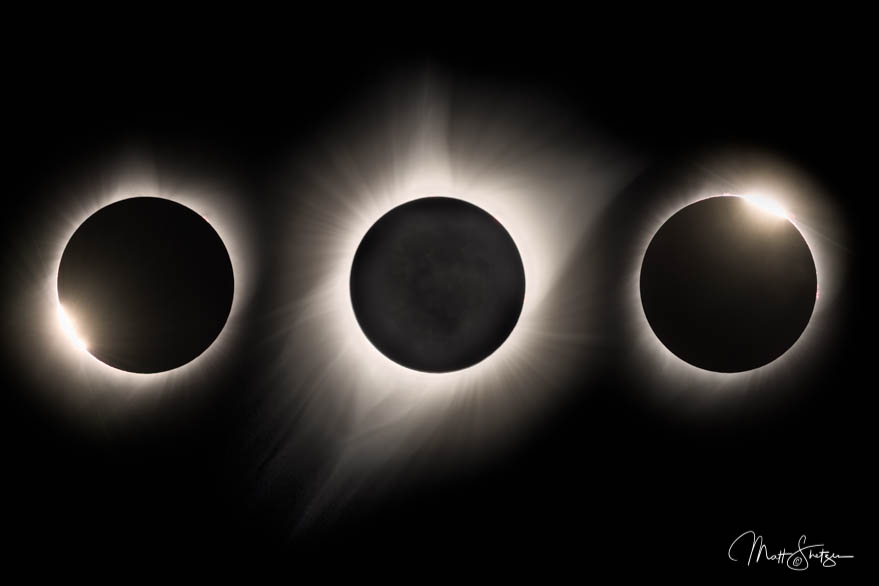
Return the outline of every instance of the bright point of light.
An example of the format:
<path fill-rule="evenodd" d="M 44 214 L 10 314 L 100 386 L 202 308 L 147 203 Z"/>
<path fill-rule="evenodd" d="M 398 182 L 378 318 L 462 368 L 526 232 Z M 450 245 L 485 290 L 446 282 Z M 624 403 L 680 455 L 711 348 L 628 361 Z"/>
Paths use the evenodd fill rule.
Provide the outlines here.
<path fill-rule="evenodd" d="M 746 202 L 758 209 L 780 219 L 793 220 L 792 215 L 780 204 L 776 201 L 758 194 L 747 194 L 741 196 Z"/>
<path fill-rule="evenodd" d="M 88 351 L 87 343 L 85 341 L 77 332 L 75 323 L 59 302 L 57 306 L 57 312 L 61 329 L 67 338 L 78 348 L 84 351 Z"/>

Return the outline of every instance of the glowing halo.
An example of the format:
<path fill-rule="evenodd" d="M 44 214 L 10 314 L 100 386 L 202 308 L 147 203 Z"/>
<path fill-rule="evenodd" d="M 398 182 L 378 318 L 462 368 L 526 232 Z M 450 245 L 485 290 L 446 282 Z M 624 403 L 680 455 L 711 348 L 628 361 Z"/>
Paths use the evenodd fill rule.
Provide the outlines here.
<path fill-rule="evenodd" d="M 462 463 L 508 436 L 551 404 L 572 373 L 590 362 L 590 346 L 595 340 L 590 303 L 598 296 L 577 280 L 591 272 L 592 259 L 582 250 L 589 228 L 618 189 L 635 174 L 636 161 L 589 132 L 585 142 L 570 131 L 571 122 L 544 104 L 489 90 L 455 95 L 454 103 L 438 85 L 414 83 L 395 86 L 384 99 L 357 108 L 372 112 L 367 121 L 355 120 L 341 126 L 316 156 L 312 151 L 298 174 L 280 188 L 295 195 L 283 231 L 291 236 L 285 246 L 288 271 L 276 312 L 288 345 L 279 369 L 285 394 L 277 402 L 302 405 L 288 410 L 309 429 L 332 429 L 337 451 L 327 468 L 324 484 L 315 489 L 324 500 L 361 472 L 385 469 L 424 449 L 452 450 Z M 495 217 L 508 230 L 520 253 L 528 285 L 519 320 L 507 340 L 486 359 L 463 370 L 441 373 L 418 372 L 391 361 L 372 345 L 357 323 L 350 297 L 350 272 L 357 247 L 374 222 L 401 204 L 432 195 L 468 201 Z M 277 456 L 272 466 L 281 474 L 286 460 Z M 438 433 L 445 426 L 455 431 Z"/>
<path fill-rule="evenodd" d="M 32 268 L 21 284 L 14 326 L 22 332 L 17 349 L 23 354 L 20 362 L 31 379 L 39 381 L 53 397 L 57 407 L 86 421 L 100 420 L 106 423 L 109 415 L 118 416 L 133 412 L 194 381 L 209 378 L 233 348 L 236 332 L 241 328 L 244 309 L 252 292 L 256 265 L 246 221 L 247 210 L 237 203 L 229 185 L 181 174 L 160 176 L 149 157 L 135 156 L 94 174 L 101 181 L 87 180 L 51 197 L 52 207 L 40 210 L 41 215 L 30 235 L 37 245 L 29 252 Z M 68 315 L 58 299 L 57 278 L 59 263 L 67 241 L 84 220 L 108 204 L 142 195 L 160 197 L 180 203 L 202 215 L 220 236 L 229 254 L 235 276 L 232 306 L 227 322 L 217 339 L 199 356 L 185 365 L 164 372 L 148 374 L 125 372 L 103 363 L 86 350 L 88 342 L 76 335 L 76 316 Z"/>
<path fill-rule="evenodd" d="M 700 413 L 705 409 L 719 406 L 746 395 L 769 399 L 761 390 L 776 391 L 791 387 L 798 378 L 806 376 L 824 341 L 833 330 L 838 307 L 833 305 L 845 275 L 847 259 L 844 225 L 829 196 L 802 171 L 774 156 L 762 153 L 739 153 L 712 156 L 703 164 L 694 164 L 679 185 L 663 185 L 650 214 L 642 221 L 630 255 L 624 288 L 626 292 L 626 329 L 630 350 L 626 359 L 629 364 L 627 370 L 639 378 L 638 385 L 648 390 L 656 403 L 679 413 Z M 641 304 L 639 284 L 642 261 L 650 241 L 665 221 L 679 210 L 704 199 L 721 196 L 740 196 L 767 218 L 789 221 L 802 235 L 810 249 L 816 268 L 818 284 L 815 305 L 809 323 L 794 345 L 773 361 L 756 369 L 733 373 L 712 372 L 689 364 L 666 348 L 651 329 Z"/>

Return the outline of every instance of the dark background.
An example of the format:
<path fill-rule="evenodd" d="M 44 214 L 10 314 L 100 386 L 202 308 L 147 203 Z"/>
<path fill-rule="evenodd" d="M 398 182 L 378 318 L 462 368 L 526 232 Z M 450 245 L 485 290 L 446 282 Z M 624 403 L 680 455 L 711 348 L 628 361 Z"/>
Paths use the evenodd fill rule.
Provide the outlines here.
<path fill-rule="evenodd" d="M 674 28 L 594 16 L 575 31 L 536 21 L 515 31 L 498 19 L 479 26 L 464 16 L 453 28 L 400 26 L 393 35 L 299 19 L 289 30 L 263 31 L 256 25 L 214 29 L 207 21 L 193 27 L 46 31 L 6 42 L 4 138 L 8 168 L 3 219 L 7 251 L 25 239 L 22 219 L 51 203 L 44 194 L 52 179 L 104 160 L 123 144 L 144 143 L 160 158 L 173 161 L 178 154 L 235 175 L 255 205 L 257 223 L 273 215 L 267 182 L 292 148 L 306 148 L 336 116 L 383 81 L 410 71 L 435 70 L 459 84 L 495 82 L 543 93 L 648 156 L 656 166 L 724 145 L 756 145 L 778 152 L 815 175 L 839 203 L 848 226 L 851 269 L 841 297 L 842 335 L 822 349 L 816 373 L 786 403 L 684 422 L 643 405 L 614 350 L 627 342 L 608 328 L 607 358 L 572 384 L 570 398 L 523 438 L 474 470 L 413 482 L 378 499 L 376 505 L 344 512 L 341 522 L 287 542 L 281 514 L 247 500 L 251 454 L 236 445 L 253 421 L 262 388 L 254 382 L 276 356 L 264 347 L 260 322 L 242 336 L 240 358 L 207 404 L 163 416 L 135 433 L 86 434 L 34 398 L 39 390 L 7 359 L 4 363 L 2 446 L 4 559 L 34 571 L 91 572 L 98 568 L 130 572 L 187 565 L 199 570 L 268 568 L 294 575 L 305 567 L 378 572 L 412 564 L 426 571 L 475 565 L 494 573 L 529 568 L 587 574 L 611 568 L 634 572 L 781 573 L 779 567 L 738 567 L 725 558 L 730 541 L 745 530 L 756 529 L 771 545 L 793 547 L 800 533 L 857 558 L 839 566 L 867 566 L 874 509 L 872 431 L 871 311 L 864 302 L 874 153 L 867 42 L 851 25 L 820 18 L 806 25 L 785 14 L 770 23 L 756 14 L 747 27 L 678 21 Z M 637 217 L 642 201 L 617 202 L 607 222 Z M 268 269 L 252 302 L 256 317 L 271 281 Z M 622 305 L 610 287 L 607 316 L 620 315 Z M 4 268 L 4 288 L 16 287 L 11 257 Z M 611 252 L 606 265 L 609 276 L 627 260 Z M 625 225 L 605 226 L 611 242 L 626 235 Z M 260 246 L 272 248 L 272 234 L 263 234 Z"/>

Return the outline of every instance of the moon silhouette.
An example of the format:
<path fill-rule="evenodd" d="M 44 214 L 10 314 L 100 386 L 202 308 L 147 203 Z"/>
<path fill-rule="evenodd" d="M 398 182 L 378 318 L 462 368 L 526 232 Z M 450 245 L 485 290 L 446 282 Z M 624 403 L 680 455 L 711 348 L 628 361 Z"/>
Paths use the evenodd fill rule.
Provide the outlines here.
<path fill-rule="evenodd" d="M 231 309 L 235 281 L 230 258 L 220 237 L 207 221 L 191 209 L 167 199 L 151 197 L 135 197 L 110 204 L 87 218 L 68 241 L 61 258 L 57 280 L 59 302 L 88 352 L 110 366 L 133 373 L 154 373 L 174 369 L 191 361 L 207 349 L 222 331 Z"/>
<path fill-rule="evenodd" d="M 760 207 L 740 196 L 717 196 L 691 204 L 670 217 L 654 236 L 645 253 L 640 274 L 640 294 L 645 315 L 654 333 L 671 352 L 691 365 L 707 370 L 727 373 L 747 371 L 768 364 L 783 354 L 797 341 L 809 322 L 817 297 L 817 276 L 815 263 L 807 243 L 797 228 L 777 209 Z"/>
<path fill-rule="evenodd" d="M 351 269 L 350 292 L 354 313 L 362 330 L 375 347 L 391 360 L 414 370 L 439 373 L 463 369 L 482 361 L 504 343 L 516 325 L 524 303 L 525 275 L 521 258 L 512 237 L 495 218 L 475 205 L 454 198 L 426 197 L 398 206 L 379 219 L 365 235 L 356 252 Z"/>

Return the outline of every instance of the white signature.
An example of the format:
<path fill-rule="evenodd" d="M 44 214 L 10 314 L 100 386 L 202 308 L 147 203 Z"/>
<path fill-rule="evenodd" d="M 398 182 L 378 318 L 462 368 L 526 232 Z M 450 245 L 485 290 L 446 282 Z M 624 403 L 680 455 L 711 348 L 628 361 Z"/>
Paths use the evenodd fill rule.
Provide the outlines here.
<path fill-rule="evenodd" d="M 734 556 L 734 549 L 743 550 L 748 550 L 747 565 L 750 566 L 752 561 L 756 563 L 762 559 L 780 564 L 786 565 L 790 570 L 801 571 L 808 569 L 811 560 L 816 560 L 823 567 L 836 567 L 838 559 L 852 559 L 854 555 L 840 555 L 824 549 L 824 544 L 806 545 L 806 535 L 802 535 L 797 542 L 797 549 L 789 552 L 783 548 L 776 553 L 771 553 L 763 541 L 763 537 L 752 531 L 746 531 L 736 538 L 732 543 L 728 551 L 728 558 L 736 563 L 741 560 Z M 746 536 L 751 536 L 747 540 Z"/>

